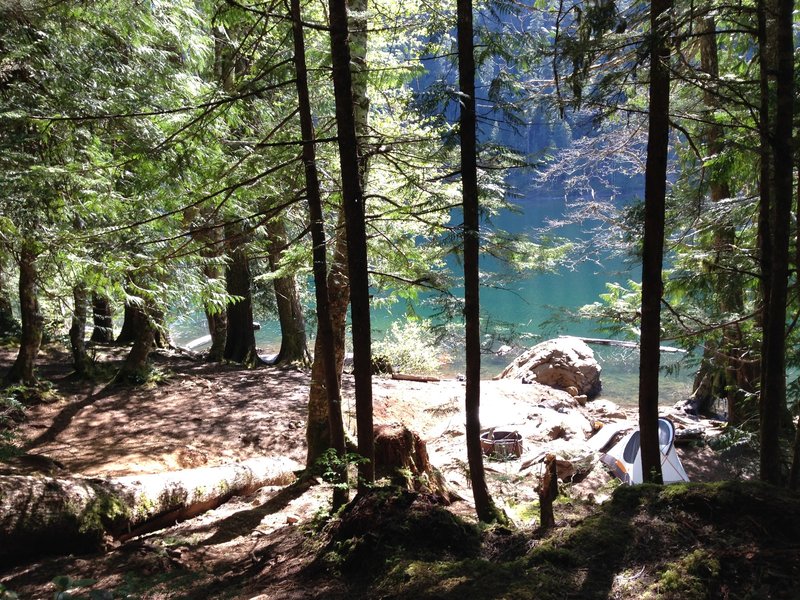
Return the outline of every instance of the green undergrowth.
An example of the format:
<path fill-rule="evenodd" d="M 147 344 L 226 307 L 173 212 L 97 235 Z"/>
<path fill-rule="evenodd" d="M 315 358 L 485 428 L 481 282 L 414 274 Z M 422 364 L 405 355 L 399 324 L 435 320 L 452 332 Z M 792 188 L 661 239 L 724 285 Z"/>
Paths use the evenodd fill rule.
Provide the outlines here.
<path fill-rule="evenodd" d="M 470 599 L 642 598 L 677 599 L 726 598 L 792 598 L 800 572 L 800 499 L 784 490 L 757 483 L 730 482 L 713 484 L 619 487 L 610 500 L 577 522 L 556 513 L 558 526 L 544 538 L 535 531 L 513 531 L 498 527 L 486 528 L 466 523 L 426 496 L 386 493 L 354 502 L 328 529 L 329 541 L 319 556 L 327 571 L 347 582 L 359 597 Z"/>
<path fill-rule="evenodd" d="M 40 384 L 28 386 L 20 384 L 9 385 L 0 390 L 0 462 L 4 462 L 23 453 L 21 447 L 22 441 L 17 432 L 19 425 L 27 420 L 27 411 L 29 407 L 44 403 L 49 404 L 59 401 L 60 397 L 47 382 L 41 382 Z"/>

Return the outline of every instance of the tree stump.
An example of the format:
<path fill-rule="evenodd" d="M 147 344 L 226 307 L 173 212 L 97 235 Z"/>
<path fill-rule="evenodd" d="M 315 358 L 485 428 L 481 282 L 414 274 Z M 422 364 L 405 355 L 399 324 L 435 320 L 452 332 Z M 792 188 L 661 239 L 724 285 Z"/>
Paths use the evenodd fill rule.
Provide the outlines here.
<path fill-rule="evenodd" d="M 418 434 L 399 424 L 379 424 L 374 426 L 375 457 L 376 477 L 388 477 L 394 484 L 409 490 L 439 493 L 449 501 L 451 497 L 442 476 L 430 463 L 426 444 Z"/>
<path fill-rule="evenodd" d="M 555 521 L 553 507 L 553 503 L 558 494 L 558 482 L 557 463 L 556 456 L 552 454 L 547 454 L 545 458 L 545 471 L 540 485 L 538 490 L 540 505 L 540 530 L 547 530 L 555 525 Z"/>

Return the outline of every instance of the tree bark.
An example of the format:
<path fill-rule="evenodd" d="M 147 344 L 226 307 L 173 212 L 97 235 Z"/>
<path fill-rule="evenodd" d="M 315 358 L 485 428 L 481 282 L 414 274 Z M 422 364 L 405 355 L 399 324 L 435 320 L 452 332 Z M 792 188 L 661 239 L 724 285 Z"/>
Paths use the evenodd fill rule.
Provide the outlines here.
<path fill-rule="evenodd" d="M 85 335 L 85 330 L 87 321 L 88 305 L 88 290 L 84 282 L 78 282 L 73 289 L 73 311 L 71 325 L 69 332 L 70 343 L 75 374 L 82 377 L 88 374 L 91 369 L 91 362 L 86 350 Z"/>
<path fill-rule="evenodd" d="M 283 274 L 274 278 L 273 283 L 281 332 L 281 344 L 279 352 L 275 360 L 275 364 L 285 363 L 306 366 L 310 365 L 310 355 L 308 350 L 304 316 L 294 276 L 290 274 Z M 280 272 L 283 253 L 289 242 L 284 220 L 282 216 L 277 216 L 267 224 L 267 229 L 270 243 L 268 256 L 270 268 L 273 273 Z"/>
<path fill-rule="evenodd" d="M 323 381 L 315 381 L 312 369 L 312 391 L 315 385 L 323 389 L 326 397 L 327 437 L 338 458 L 338 467 L 336 471 L 332 505 L 335 511 L 347 502 L 349 496 L 345 437 L 341 411 L 340 368 L 337 363 L 334 329 L 331 317 L 328 284 L 326 238 L 319 181 L 316 161 L 315 134 L 310 102 L 300 0 L 291 0 L 295 71 L 301 132 L 304 143 L 302 152 L 312 243 L 317 318 L 318 323 L 314 366 L 323 365 Z M 318 453 L 313 462 L 323 453 L 325 449 L 314 449 Z M 306 432 L 310 442 L 310 430 Z"/>
<path fill-rule="evenodd" d="M 662 269 L 665 220 L 666 177 L 669 133 L 669 101 L 670 87 L 668 34 L 668 19 L 672 4 L 671 0 L 655 0 L 651 3 L 650 14 L 651 37 L 648 136 L 645 182 L 645 216 L 642 267 L 642 295 L 639 385 L 639 419 L 643 476 L 645 481 L 662 484 L 660 453 L 658 439 L 658 401 L 660 354 L 660 305 L 663 293 Z"/>
<path fill-rule="evenodd" d="M 94 293 L 92 297 L 93 322 L 94 326 L 90 341 L 101 344 L 110 344 L 114 343 L 113 325 L 113 312 L 110 299 L 102 294 Z"/>
<path fill-rule="evenodd" d="M 479 287 L 479 194 L 477 174 L 477 160 L 474 37 L 473 28 L 473 8 L 471 0 L 457 0 L 457 15 L 458 63 L 461 108 L 460 113 L 460 141 L 463 217 L 464 313 L 465 327 L 466 380 L 465 401 L 466 423 L 466 442 L 471 483 L 477 514 L 480 521 L 487 522 L 502 520 L 501 515 L 489 494 L 483 463 L 483 454 L 480 443 L 480 310 Z"/>
<path fill-rule="evenodd" d="M 208 281 L 223 282 L 225 277 L 225 270 L 218 261 L 225 252 L 224 233 L 223 228 L 216 223 L 210 223 L 206 221 L 206 231 L 202 234 L 205 245 L 201 254 L 204 260 L 203 267 L 203 273 Z M 228 337 L 228 319 L 227 306 L 211 305 L 207 302 L 203 308 L 205 312 L 208 325 L 208 332 L 211 337 L 211 345 L 205 358 L 212 362 L 220 362 L 225 356 L 225 347 Z"/>
<path fill-rule="evenodd" d="M 4 257 L 0 255 L 0 337 L 9 336 L 15 334 L 19 331 L 19 325 L 14 317 L 11 295 L 8 288 L 7 275 Z"/>
<path fill-rule="evenodd" d="M 215 220 L 213 212 L 207 208 L 184 211 L 184 217 L 190 224 L 191 238 L 200 244 L 199 253 L 202 259 L 201 271 L 212 291 L 224 284 L 225 273 L 221 260 L 225 252 L 224 235 L 224 230 L 220 223 Z M 215 362 L 223 360 L 227 334 L 227 320 L 226 305 L 206 299 L 203 306 L 211 341 L 211 345 L 206 356 L 208 361 Z M 197 218 L 197 227 L 192 223 Z"/>
<path fill-rule="evenodd" d="M 349 299 L 349 282 L 347 266 L 347 238 L 344 226 L 344 215 L 340 210 L 334 242 L 334 248 L 331 266 L 326 282 L 333 349 L 335 361 L 334 366 L 337 383 L 336 388 L 340 388 L 342 371 L 345 354 L 345 329 Z M 334 446 L 329 434 L 329 408 L 327 390 L 331 388 L 325 382 L 329 379 L 325 364 L 324 334 L 320 329 L 320 322 L 318 321 L 310 388 L 306 437 L 307 441 L 307 467 L 311 468 L 327 449 Z M 315 244 L 315 250 L 319 247 Z"/>
<path fill-rule="evenodd" d="M 359 489 L 374 482 L 374 455 L 371 358 L 371 335 L 366 231 L 364 197 L 362 188 L 354 113 L 354 101 L 352 87 L 352 75 L 350 70 L 351 56 L 348 38 L 347 0 L 330 0 L 329 4 L 332 64 L 337 127 L 338 146 L 340 157 L 343 199 L 348 245 L 348 269 L 349 273 L 352 334 L 354 357 L 355 400 L 358 437 L 358 452 L 365 461 L 359 462 Z"/>
<path fill-rule="evenodd" d="M 154 350 L 156 337 L 155 332 L 156 327 L 149 313 L 147 306 L 136 305 L 130 304 L 130 310 L 139 314 L 131 315 L 131 319 L 138 324 L 133 344 L 122 366 L 115 376 L 113 383 L 122 385 L 143 383 L 149 375 L 149 366 L 148 361 L 150 353 Z"/>
<path fill-rule="evenodd" d="M 451 501 L 451 494 L 443 477 L 430 463 L 426 442 L 415 432 L 408 429 L 405 425 L 393 424 L 375 424 L 374 436 L 375 440 L 376 472 L 379 477 L 388 477 L 392 483 L 409 491 L 421 491 L 440 494 L 447 502 Z"/>
<path fill-rule="evenodd" d="M 214 41 L 214 74 L 225 93 L 234 92 L 237 76 L 235 38 L 238 34 L 232 27 L 224 30 L 219 27 L 212 27 L 212 34 Z M 206 305 L 204 309 L 211 339 L 211 346 L 207 355 L 207 360 L 217 362 L 225 359 L 228 346 L 228 306 L 223 309 Z M 203 228 L 194 235 L 204 243 L 204 248 L 201 254 L 205 259 L 221 257 L 225 251 L 224 239 L 227 230 L 212 220 L 211 215 L 206 214 Z M 218 264 L 208 260 L 203 267 L 203 274 L 210 280 L 225 278 L 227 287 L 226 271 Z M 242 333 L 237 329 L 235 335 Z"/>
<path fill-rule="evenodd" d="M 364 150 L 367 145 L 370 101 L 367 92 L 367 67 L 366 56 L 368 39 L 366 13 L 368 6 L 368 0 L 352 0 L 349 4 L 351 13 L 356 13 L 350 17 L 352 90 L 354 118 L 358 149 L 359 171 L 362 192 L 366 191 L 369 169 L 368 153 Z M 340 382 L 345 352 L 345 329 L 348 305 L 350 300 L 349 277 L 347 262 L 347 238 L 344 207 L 340 207 L 334 242 L 333 257 L 327 282 L 336 361 L 337 377 Z M 317 358 L 320 348 L 315 343 L 315 355 L 312 367 L 312 378 L 309 402 L 309 414 L 307 434 L 308 450 L 307 465 L 311 465 L 328 447 L 326 397 L 323 382 L 325 378 L 323 361 Z"/>
<path fill-rule="evenodd" d="M 243 240 L 237 238 L 236 234 L 228 228 L 226 232 L 229 242 L 229 253 L 230 261 L 226 269 L 226 284 L 228 294 L 242 298 L 228 305 L 227 310 L 227 321 L 228 325 L 224 357 L 227 360 L 249 366 L 254 366 L 261 363 L 257 353 L 253 323 L 253 318 L 251 288 L 251 277 L 248 257 Z"/>
<path fill-rule="evenodd" d="M 769 253 L 768 271 L 761 272 L 768 290 L 765 303 L 766 315 L 762 343 L 762 371 L 760 433 L 761 440 L 760 479 L 775 484 L 784 482 L 783 463 L 780 444 L 781 424 L 786 408 L 786 353 L 785 344 L 789 266 L 789 223 L 791 218 L 793 153 L 792 146 L 794 87 L 793 59 L 794 51 L 792 24 L 793 0 L 762 0 L 759 4 L 759 45 L 762 87 L 762 103 L 761 118 L 767 121 L 761 125 L 761 143 L 770 146 L 762 158 L 767 160 L 766 170 L 762 163 L 762 177 L 768 177 L 767 185 L 762 182 L 761 191 L 769 190 L 766 199 L 762 196 L 761 202 L 767 206 L 768 232 L 763 238 L 769 240 L 769 248 L 761 250 Z M 775 86 L 770 85 L 769 76 L 775 73 Z M 771 109 L 774 105 L 774 118 Z"/>
<path fill-rule="evenodd" d="M 166 527 L 216 507 L 234 496 L 249 494 L 266 485 L 283 485 L 293 480 L 293 462 L 277 459 L 258 458 L 220 467 L 207 467 L 176 472 L 130 476 L 110 480 L 83 478 L 66 479 L 37 476 L 0 476 L 0 537 L 5 541 L 0 546 L 0 565 L 8 565 L 44 555 L 101 551 L 105 535 L 123 540 Z"/>
<path fill-rule="evenodd" d="M 19 351 L 15 361 L 5 378 L 6 383 L 21 383 L 25 385 L 36 385 L 38 381 L 35 372 L 35 363 L 42 342 L 44 322 L 38 299 L 38 272 L 36 261 L 38 256 L 33 242 L 25 240 L 23 244 L 19 259 L 19 296 L 22 331 Z"/>
<path fill-rule="evenodd" d="M 369 6 L 369 0 L 348 0 L 349 18 L 351 66 L 352 84 L 351 82 L 354 122 L 358 156 L 359 176 L 362 192 L 366 193 L 368 183 L 369 163 L 369 117 L 370 99 L 368 95 L 368 68 L 367 61 L 368 39 L 368 26 L 367 13 Z"/>
<path fill-rule="evenodd" d="M 227 311 L 218 309 L 211 310 L 208 306 L 205 309 L 205 314 L 211 339 L 211 344 L 206 359 L 212 362 L 218 362 L 224 359 L 224 353 L 227 340 Z"/>
<path fill-rule="evenodd" d="M 132 343 L 136 340 L 138 333 L 144 326 L 143 321 L 146 317 L 140 306 L 131 302 L 126 301 L 124 308 L 123 323 L 121 327 L 120 332 L 116 339 L 116 343 L 122 345 L 127 345 Z"/>
<path fill-rule="evenodd" d="M 704 354 L 690 401 L 697 413 L 707 413 L 717 398 L 727 398 L 728 422 L 733 425 L 741 423 L 743 416 L 738 405 L 744 393 L 754 391 L 755 384 L 753 370 L 743 359 L 747 351 L 743 346 L 744 342 L 739 326 L 731 325 L 723 329 L 720 344 L 704 345 Z M 703 135 L 707 155 L 716 156 L 725 151 L 723 127 L 716 123 L 714 114 L 721 106 L 719 96 L 715 89 L 719 81 L 719 68 L 716 25 L 714 16 L 704 16 L 697 21 L 697 31 L 700 44 L 701 69 L 708 77 L 705 83 L 704 100 L 709 112 Z M 714 295 L 714 300 L 723 314 L 733 313 L 742 314 L 744 307 L 743 291 L 745 286 L 742 276 L 723 269 L 725 257 L 732 253 L 736 245 L 736 232 L 733 226 L 721 224 L 714 226 L 712 248 L 714 255 L 709 274 Z M 708 171 L 710 201 L 717 203 L 731 196 L 727 172 L 720 173 L 719 168 L 711 167 Z"/>
<path fill-rule="evenodd" d="M 148 306 L 144 311 L 139 303 L 126 302 L 124 310 L 123 324 L 116 340 L 116 344 L 127 345 L 133 343 L 140 337 L 140 332 L 143 327 L 148 326 L 152 329 L 154 348 L 168 348 L 171 344 L 163 310 L 154 307 L 152 301 L 144 298 L 143 302 Z"/>
<path fill-rule="evenodd" d="M 540 506 L 540 531 L 546 531 L 555 526 L 555 517 L 553 508 L 553 504 L 558 495 L 558 476 L 556 456 L 552 454 L 548 454 L 545 458 L 545 470 L 538 491 Z"/>
<path fill-rule="evenodd" d="M 800 483 L 800 417 L 799 417 L 796 424 L 795 434 L 792 451 L 792 459 L 789 478 L 789 489 L 793 490 L 797 490 Z"/>

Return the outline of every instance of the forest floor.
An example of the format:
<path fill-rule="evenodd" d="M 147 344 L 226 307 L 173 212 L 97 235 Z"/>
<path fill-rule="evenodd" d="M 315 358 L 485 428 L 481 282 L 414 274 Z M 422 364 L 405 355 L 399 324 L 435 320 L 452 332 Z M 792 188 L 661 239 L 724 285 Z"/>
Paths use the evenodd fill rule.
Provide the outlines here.
<path fill-rule="evenodd" d="M 22 598 L 52 598 L 60 590 L 71 589 L 71 598 L 412 598 L 620 598 L 659 597 L 790 598 L 791 583 L 800 573 L 800 507 L 796 501 L 758 486 L 741 490 L 724 483 L 700 493 L 694 486 L 675 486 L 673 493 L 640 485 L 637 491 L 617 490 L 603 469 L 590 469 L 579 484 L 566 487 L 556 506 L 557 527 L 548 533 L 537 530 L 539 458 L 548 446 L 527 435 L 524 455 L 516 461 L 486 462 L 490 491 L 515 524 L 513 528 L 477 528 L 468 485 L 463 430 L 463 383 L 453 380 L 428 383 L 375 378 L 375 422 L 404 424 L 426 440 L 432 465 L 441 469 L 452 491 L 463 499 L 444 507 L 435 496 L 407 494 L 361 498 L 338 519 L 328 520 L 331 487 L 319 480 L 265 488 L 165 530 L 121 543 L 111 542 L 102 554 L 38 559 L 0 570 L 0 599 L 4 587 Z M 308 372 L 270 367 L 249 370 L 176 356 L 156 357 L 157 383 L 131 388 L 112 388 L 71 379 L 67 355 L 53 349 L 43 353 L 39 374 L 54 386 L 50 401 L 29 407 L 17 441 L 27 454 L 6 464 L 4 473 L 58 476 L 114 477 L 218 465 L 255 457 L 276 457 L 298 472 L 304 464 Z M 482 419 L 517 424 L 548 393 L 514 382 L 484 382 Z M 693 481 L 737 480 L 748 470 L 702 443 L 681 450 L 683 464 Z M 343 391 L 348 429 L 354 428 L 352 378 L 344 376 Z M 730 565 L 744 573 L 736 576 L 761 586 L 748 596 L 731 585 Z M 0 352 L 0 369 L 6 370 L 14 354 Z M 699 510 L 676 508 L 683 500 Z M 614 547 L 619 553 L 602 558 Z M 723 567 L 717 554 L 725 552 Z"/>

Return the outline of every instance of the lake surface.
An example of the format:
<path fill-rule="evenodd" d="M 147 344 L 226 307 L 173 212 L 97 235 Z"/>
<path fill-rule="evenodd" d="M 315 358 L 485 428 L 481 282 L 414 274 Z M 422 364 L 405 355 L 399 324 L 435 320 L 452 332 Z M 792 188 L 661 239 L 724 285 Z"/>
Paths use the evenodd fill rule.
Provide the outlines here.
<path fill-rule="evenodd" d="M 582 320 L 564 317 L 584 305 L 598 300 L 609 282 L 625 282 L 629 279 L 640 280 L 640 266 L 631 266 L 621 259 L 601 256 L 599 262 L 583 261 L 569 268 L 561 268 L 555 273 L 535 273 L 508 285 L 503 289 L 482 288 L 481 293 L 482 314 L 494 323 L 510 323 L 525 347 L 559 335 L 573 335 L 581 337 L 608 337 L 599 330 L 599 324 Z M 638 349 L 594 345 L 593 350 L 602 367 L 603 397 L 627 406 L 636 405 L 638 390 Z M 514 233 L 534 233 L 549 219 L 561 219 L 566 207 L 564 196 L 551 193 L 523 195 L 515 201 L 522 212 L 500 214 L 493 224 Z M 675 373 L 660 377 L 659 404 L 672 404 L 686 397 L 691 391 L 692 373 L 684 368 Z M 277 353 L 281 341 L 278 322 L 258 315 L 254 318 L 261 323 L 261 329 L 256 332 L 257 343 L 264 354 Z M 173 325 L 173 333 L 177 343 L 184 344 L 207 333 L 203 314 Z M 486 353 L 482 362 L 482 372 L 486 379 L 498 374 L 517 354 L 501 356 Z M 381 310 L 373 311 L 373 338 L 381 337 L 397 314 L 403 315 L 405 310 Z M 552 233 L 571 239 L 587 238 L 582 226 L 570 225 Z M 463 358 L 457 350 L 443 375 L 455 375 L 463 370 Z M 662 352 L 662 364 L 672 365 L 681 359 L 682 355 Z M 500 267 L 490 259 L 482 258 L 482 268 L 492 270 Z M 427 314 L 425 307 L 418 307 L 420 313 Z"/>

